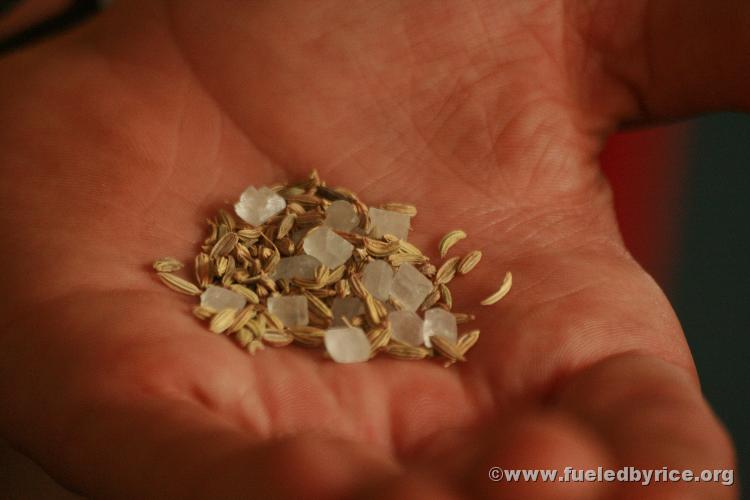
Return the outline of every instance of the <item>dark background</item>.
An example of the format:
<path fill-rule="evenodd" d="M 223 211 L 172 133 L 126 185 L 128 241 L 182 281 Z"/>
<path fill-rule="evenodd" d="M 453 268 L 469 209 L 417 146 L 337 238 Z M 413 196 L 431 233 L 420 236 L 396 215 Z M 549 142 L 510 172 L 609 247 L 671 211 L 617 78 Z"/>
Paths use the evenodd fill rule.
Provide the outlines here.
<path fill-rule="evenodd" d="M 679 150 L 678 154 L 651 155 L 649 168 L 666 171 L 649 189 L 615 189 L 615 202 L 625 227 L 648 226 L 638 241 L 625 239 L 634 254 L 661 284 L 680 318 L 697 365 L 705 395 L 734 438 L 739 462 L 735 478 L 743 485 L 750 485 L 750 428 L 747 415 L 750 383 L 750 222 L 750 115 L 722 114 L 706 117 L 674 128 L 680 131 L 676 134 L 660 132 L 631 141 L 619 153 L 634 169 L 616 175 L 654 176 L 637 168 L 643 164 L 641 153 L 657 148 L 664 136 L 677 135 L 681 138 L 671 147 Z M 60 489 L 30 462 L 22 458 L 0 442 L 0 495 L 4 498 L 76 498 Z M 46 0 L 51 5 L 57 3 L 68 6 L 53 16 L 13 36 L 0 38 L 0 56 L 30 42 L 68 28 L 93 13 L 105 2 L 93 0 Z M 666 259 L 658 259 L 649 248 L 649 238 L 663 240 L 659 246 Z M 0 16 L 14 4 L 16 0 L 0 0 Z"/>
<path fill-rule="evenodd" d="M 734 437 L 739 459 L 738 474 L 745 498 L 750 498 L 747 491 L 750 480 L 750 428 L 748 420 L 750 380 L 750 115 L 722 114 L 695 121 L 687 147 L 685 184 L 679 219 L 682 225 L 673 283 L 666 290 L 680 319 L 697 365 L 704 393 L 718 415 Z"/>

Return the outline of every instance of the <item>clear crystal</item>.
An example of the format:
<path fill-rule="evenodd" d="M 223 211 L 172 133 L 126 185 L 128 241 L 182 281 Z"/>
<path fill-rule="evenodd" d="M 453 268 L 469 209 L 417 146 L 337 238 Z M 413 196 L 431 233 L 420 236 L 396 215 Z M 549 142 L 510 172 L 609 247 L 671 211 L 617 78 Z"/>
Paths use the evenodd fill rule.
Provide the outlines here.
<path fill-rule="evenodd" d="M 425 317 L 423 327 L 423 334 L 424 342 L 427 347 L 431 347 L 430 337 L 436 335 L 443 337 L 452 342 L 457 342 L 457 325 L 455 316 L 451 313 L 441 308 L 432 308 L 425 312 Z"/>
<path fill-rule="evenodd" d="M 296 326 L 304 326 L 308 324 L 308 308 L 307 299 L 301 295 L 292 295 L 288 296 L 277 296 L 268 298 L 268 305 L 269 311 L 280 319 L 284 325 L 289 327 Z"/>
<path fill-rule="evenodd" d="M 223 309 L 242 309 L 246 304 L 246 298 L 240 294 L 230 290 L 217 286 L 210 285 L 201 295 L 201 299 L 200 306 L 219 311 Z"/>
<path fill-rule="evenodd" d="M 392 267 L 386 262 L 382 260 L 373 260 L 367 264 L 363 271 L 362 282 L 365 288 L 376 298 L 382 301 L 386 301 L 389 297 L 394 273 Z"/>
<path fill-rule="evenodd" d="M 367 361 L 370 356 L 370 344 L 365 334 L 362 329 L 354 327 L 338 327 L 329 329 L 325 332 L 324 341 L 327 352 L 333 360 L 339 363 L 354 363 Z"/>
<path fill-rule="evenodd" d="M 303 245 L 305 253 L 316 258 L 323 264 L 332 269 L 337 267 L 346 262 L 352 254 L 353 249 L 353 245 L 337 234 L 328 227 L 321 226 L 311 231 L 305 238 Z"/>
<path fill-rule="evenodd" d="M 404 343 L 414 346 L 420 346 L 423 342 L 423 321 L 414 311 L 396 311 L 389 314 L 388 318 L 391 330 L 392 338 Z"/>
<path fill-rule="evenodd" d="M 345 324 L 342 318 L 345 318 L 350 321 L 354 317 L 364 313 L 364 304 L 359 298 L 353 297 L 348 297 L 340 298 L 336 297 L 333 301 L 331 309 L 333 314 L 333 326 L 344 326 Z"/>
<path fill-rule="evenodd" d="M 296 255 L 298 256 L 286 257 L 280 259 L 274 271 L 273 276 L 274 279 L 282 279 L 291 280 L 291 278 L 310 279 L 314 278 L 315 271 L 321 264 L 317 259 L 309 255 Z"/>
<path fill-rule="evenodd" d="M 253 186 L 249 186 L 242 194 L 238 203 L 235 204 L 235 212 L 241 219 L 254 226 L 260 225 L 281 211 L 286 207 L 286 200 L 267 187 L 262 187 L 257 189 Z"/>
<path fill-rule="evenodd" d="M 352 204 L 344 200 L 338 200 L 331 203 L 331 204 L 327 209 L 324 224 L 333 229 L 338 231 L 349 232 L 355 228 L 359 223 L 359 217 Z"/>
<path fill-rule="evenodd" d="M 375 208 L 369 208 L 368 212 L 372 227 L 372 235 L 377 238 L 381 237 L 385 234 L 390 234 L 402 240 L 407 240 L 411 217 L 406 214 Z"/>
<path fill-rule="evenodd" d="M 407 310 L 414 311 L 423 303 L 428 294 L 433 290 L 433 283 L 413 266 L 409 263 L 405 263 L 400 266 L 393 279 L 390 295 Z"/>

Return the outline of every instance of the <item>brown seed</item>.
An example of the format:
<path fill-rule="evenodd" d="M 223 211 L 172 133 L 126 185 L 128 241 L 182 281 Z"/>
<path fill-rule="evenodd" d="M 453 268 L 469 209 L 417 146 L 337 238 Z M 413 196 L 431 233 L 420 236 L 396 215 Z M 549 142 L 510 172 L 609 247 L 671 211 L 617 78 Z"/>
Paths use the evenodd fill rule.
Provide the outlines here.
<path fill-rule="evenodd" d="M 231 290 L 242 295 L 252 304 L 259 304 L 260 300 L 258 296 L 254 291 L 247 287 L 242 285 L 237 284 L 233 284 L 229 286 Z"/>
<path fill-rule="evenodd" d="M 294 337 L 290 334 L 282 330 L 282 331 L 274 329 L 267 329 L 262 336 L 262 340 L 266 343 L 274 347 L 282 347 L 286 346 L 290 344 L 294 341 Z"/>
<path fill-rule="evenodd" d="M 416 347 L 398 343 L 390 343 L 382 350 L 392 357 L 400 359 L 414 360 L 425 359 L 431 355 L 431 351 L 422 347 Z"/>
<path fill-rule="evenodd" d="M 295 213 L 288 213 L 282 220 L 279 227 L 276 237 L 277 239 L 281 239 L 285 237 L 291 230 L 293 228 L 296 217 Z"/>
<path fill-rule="evenodd" d="M 391 211 L 408 215 L 414 218 L 417 214 L 417 210 L 415 206 L 410 204 L 399 203 L 391 202 L 393 203 L 388 203 L 382 206 L 383 209 Z"/>
<path fill-rule="evenodd" d="M 212 332 L 219 334 L 225 332 L 233 323 L 235 319 L 236 313 L 235 309 L 223 309 L 215 314 L 211 320 L 209 328 Z"/>
<path fill-rule="evenodd" d="M 197 286 L 190 282 L 170 273 L 158 272 L 157 274 L 161 281 L 168 287 L 173 290 L 183 294 L 196 296 L 201 294 L 202 292 Z"/>
<path fill-rule="evenodd" d="M 305 327 L 298 327 L 290 328 L 289 331 L 294 338 L 294 340 L 304 345 L 313 346 L 318 346 L 322 345 L 324 341 L 325 331 L 319 328 L 307 326 Z"/>
<path fill-rule="evenodd" d="M 478 340 L 480 334 L 480 330 L 476 329 L 468 332 L 464 334 L 458 339 L 457 346 L 460 352 L 464 354 L 474 346 Z"/>
<path fill-rule="evenodd" d="M 440 267 L 437 272 L 435 276 L 435 284 L 447 283 L 451 281 L 455 275 L 459 259 L 458 257 L 451 257 L 444 262 Z"/>
<path fill-rule="evenodd" d="M 441 240 L 439 244 L 439 249 L 440 257 L 443 258 L 446 256 L 451 247 L 461 240 L 466 238 L 467 234 L 462 230 L 454 230 L 447 233 Z"/>
<path fill-rule="evenodd" d="M 507 272 L 502 283 L 500 287 L 497 291 L 480 302 L 481 305 L 491 305 L 496 303 L 504 297 L 510 290 L 512 286 L 512 276 L 511 272 Z"/>
<path fill-rule="evenodd" d="M 377 351 L 386 346 L 389 342 L 391 338 L 391 331 L 390 327 L 386 326 L 384 327 L 380 327 L 374 328 L 367 332 L 367 337 L 370 342 L 371 346 L 371 358 L 377 353 Z"/>
<path fill-rule="evenodd" d="M 176 271 L 182 268 L 183 264 L 175 258 L 171 257 L 164 257 L 159 259 L 153 263 L 153 268 L 158 272 L 171 272 Z"/>
<path fill-rule="evenodd" d="M 320 316 L 327 319 L 333 319 L 333 314 L 330 308 L 319 298 L 315 296 L 306 290 L 302 291 L 306 297 L 308 302 L 308 306 L 311 311 Z"/>
<path fill-rule="evenodd" d="M 458 264 L 457 268 L 457 272 L 463 275 L 471 271 L 480 261 L 482 257 L 482 252 L 478 250 L 471 251 L 463 257 L 462 257 Z"/>
<path fill-rule="evenodd" d="M 369 238 L 364 239 L 365 248 L 369 254 L 375 257 L 384 257 L 396 253 L 400 247 L 398 240 L 389 242 L 385 242 Z"/>
<path fill-rule="evenodd" d="M 253 333 L 246 328 L 242 328 L 241 330 L 236 333 L 235 337 L 240 345 L 245 348 L 253 339 Z"/>
<path fill-rule="evenodd" d="M 428 295 L 425 299 L 420 307 L 421 310 L 426 310 L 430 308 L 437 303 L 441 296 L 440 288 L 436 287 Z"/>
<path fill-rule="evenodd" d="M 206 288 L 210 284 L 212 279 L 211 262 L 208 254 L 201 252 L 195 257 L 195 265 L 194 263 L 196 280 L 201 288 Z"/>
<path fill-rule="evenodd" d="M 209 256 L 212 258 L 222 257 L 228 255 L 233 249 L 238 242 L 239 238 L 238 234 L 233 232 L 228 232 L 221 237 L 212 248 Z"/>
<path fill-rule="evenodd" d="M 438 288 L 439 288 L 441 298 L 442 302 L 446 305 L 449 311 L 452 307 L 452 295 L 449 288 L 444 284 L 440 284 Z"/>
<path fill-rule="evenodd" d="M 453 315 L 455 316 L 457 324 L 462 324 L 471 321 L 475 320 L 475 315 L 467 313 L 458 313 L 454 312 Z"/>
<path fill-rule="evenodd" d="M 377 301 L 371 294 L 367 294 L 365 298 L 365 308 L 367 315 L 369 321 L 374 325 L 378 325 L 384 319 L 385 315 L 381 315 L 382 311 L 381 307 L 378 306 Z"/>
<path fill-rule="evenodd" d="M 238 231 L 237 232 L 238 237 L 244 242 L 248 244 L 252 244 L 260 237 L 263 232 L 262 228 L 246 228 Z"/>
<path fill-rule="evenodd" d="M 443 337 L 435 335 L 430 338 L 433 345 L 438 352 L 450 361 L 465 361 L 465 358 L 458 348 L 456 344 Z"/>
<path fill-rule="evenodd" d="M 257 312 L 253 305 L 249 305 L 244 308 L 238 313 L 235 316 L 235 318 L 232 324 L 228 329 L 230 333 L 235 333 L 239 331 L 243 328 L 256 316 Z"/>
<path fill-rule="evenodd" d="M 210 308 L 199 306 L 193 307 L 193 313 L 198 319 L 205 320 L 210 318 L 217 312 Z"/>

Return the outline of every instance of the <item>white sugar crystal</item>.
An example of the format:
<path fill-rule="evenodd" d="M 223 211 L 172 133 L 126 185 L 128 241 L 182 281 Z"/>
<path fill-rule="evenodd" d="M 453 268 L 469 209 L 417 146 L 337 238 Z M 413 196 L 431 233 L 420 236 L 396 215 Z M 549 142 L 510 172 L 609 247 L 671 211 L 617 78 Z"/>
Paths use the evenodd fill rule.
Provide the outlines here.
<path fill-rule="evenodd" d="M 331 307 L 333 316 L 333 326 L 344 326 L 345 324 L 342 318 L 345 318 L 350 321 L 354 317 L 364 313 L 364 304 L 359 298 L 351 297 L 337 298 L 334 299 Z"/>
<path fill-rule="evenodd" d="M 303 245 L 305 253 L 316 258 L 323 264 L 332 269 L 337 267 L 346 262 L 352 254 L 353 249 L 353 245 L 327 227 L 321 226 L 308 233 L 304 240 Z"/>
<path fill-rule="evenodd" d="M 352 204 L 344 200 L 336 200 L 327 209 L 324 224 L 333 229 L 338 231 L 349 232 L 355 228 L 359 223 L 359 217 Z"/>
<path fill-rule="evenodd" d="M 406 214 L 370 207 L 368 211 L 372 227 L 372 235 L 377 238 L 381 237 L 385 234 L 390 234 L 402 240 L 407 240 L 411 217 Z"/>
<path fill-rule="evenodd" d="M 392 267 L 386 262 L 382 260 L 373 260 L 367 264 L 364 270 L 362 278 L 362 283 L 367 290 L 376 298 L 382 301 L 386 301 L 389 297 L 394 273 Z"/>
<path fill-rule="evenodd" d="M 437 335 L 445 338 L 453 343 L 457 342 L 457 325 L 455 316 L 451 313 L 441 308 L 432 308 L 425 312 L 425 317 L 423 327 L 423 334 L 424 342 L 427 347 L 431 347 L 430 337 Z"/>
<path fill-rule="evenodd" d="M 233 309 L 237 310 L 242 309 L 246 304 L 246 298 L 240 294 L 230 290 L 217 286 L 210 285 L 201 295 L 201 299 L 200 306 L 219 311 L 225 309 Z"/>
<path fill-rule="evenodd" d="M 267 187 L 262 187 L 257 189 L 253 186 L 249 186 L 242 194 L 238 203 L 235 204 L 235 213 L 243 220 L 254 226 L 260 225 L 281 211 L 286 207 L 286 200 Z"/>
<path fill-rule="evenodd" d="M 325 332 L 324 341 L 325 346 L 328 353 L 333 360 L 339 363 L 354 363 L 367 361 L 370 356 L 370 344 L 364 332 L 360 328 L 350 327 L 339 327 L 330 329 Z"/>
<path fill-rule="evenodd" d="M 414 311 L 423 303 L 428 294 L 433 290 L 433 283 L 411 264 L 405 263 L 400 266 L 393 279 L 390 295 L 407 310 Z"/>
<path fill-rule="evenodd" d="M 285 326 L 304 326 L 308 324 L 308 308 L 307 299 L 301 295 L 293 295 L 289 296 L 283 296 L 269 297 L 268 304 L 269 311 L 280 319 Z"/>
<path fill-rule="evenodd" d="M 298 256 L 286 257 L 280 259 L 274 271 L 273 276 L 274 279 L 282 279 L 291 280 L 292 278 L 309 279 L 313 279 L 316 269 L 320 266 L 320 262 L 315 258 L 309 255 L 296 255 Z"/>
<path fill-rule="evenodd" d="M 388 318 L 392 335 L 394 339 L 412 346 L 420 346 L 423 342 L 423 321 L 414 311 L 396 311 L 389 313 Z"/>

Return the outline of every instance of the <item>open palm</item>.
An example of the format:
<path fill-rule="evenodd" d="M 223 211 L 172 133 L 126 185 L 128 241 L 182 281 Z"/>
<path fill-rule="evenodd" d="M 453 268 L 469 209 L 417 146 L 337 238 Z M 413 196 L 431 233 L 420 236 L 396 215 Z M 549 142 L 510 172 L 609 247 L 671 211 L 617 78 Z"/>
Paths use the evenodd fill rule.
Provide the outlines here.
<path fill-rule="evenodd" d="M 3 331 L 0 340 L 0 428 L 5 436 L 65 484 L 88 495 L 110 497 L 309 497 L 365 494 L 439 498 L 473 494 L 517 498 L 522 488 L 537 497 L 580 498 L 623 493 L 660 496 L 689 492 L 717 499 L 735 492 L 718 485 L 673 483 L 645 488 L 614 483 L 496 484 L 487 479 L 488 468 L 618 467 L 715 469 L 732 468 L 731 444 L 701 396 L 691 357 L 677 320 L 661 290 L 627 253 L 619 237 L 608 187 L 597 167 L 597 151 L 618 122 L 689 110 L 673 106 L 667 93 L 637 95 L 631 80 L 639 81 L 637 60 L 620 72 L 608 66 L 606 54 L 637 52 L 637 25 L 646 2 L 565 2 L 558 0 L 492 2 L 325 2 L 122 2 L 83 29 L 0 62 L 0 216 L 4 228 Z M 456 310 L 475 313 L 482 337 L 466 363 L 445 370 L 437 363 L 379 359 L 358 365 L 338 365 L 305 348 L 267 349 L 252 358 L 227 339 L 211 335 L 189 313 L 192 301 L 165 290 L 147 269 L 154 256 L 171 255 L 189 261 L 203 235 L 204 219 L 247 186 L 301 178 L 313 167 L 331 184 L 350 187 L 372 204 L 398 200 L 419 206 L 411 240 L 430 249 L 444 232 L 459 227 L 471 234 L 462 250 L 478 248 L 486 254 L 478 269 L 453 285 Z M 496 288 L 506 270 L 513 271 L 516 287 L 497 307 L 478 309 L 477 302 Z"/>

